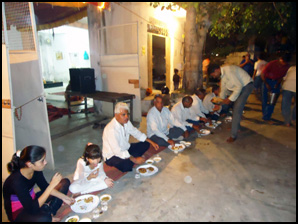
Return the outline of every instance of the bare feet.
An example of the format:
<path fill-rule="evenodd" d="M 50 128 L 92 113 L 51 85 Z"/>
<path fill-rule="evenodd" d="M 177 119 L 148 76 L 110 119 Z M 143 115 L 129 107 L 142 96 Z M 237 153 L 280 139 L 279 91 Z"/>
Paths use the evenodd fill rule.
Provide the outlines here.
<path fill-rule="evenodd" d="M 229 137 L 226 141 L 229 143 L 233 143 L 236 139 L 237 138 Z"/>
<path fill-rule="evenodd" d="M 132 157 L 131 155 L 130 159 L 132 162 L 139 165 L 144 163 L 145 161 L 146 160 L 142 157 Z"/>
<path fill-rule="evenodd" d="M 61 220 L 61 218 L 52 217 L 52 222 L 60 222 Z"/>

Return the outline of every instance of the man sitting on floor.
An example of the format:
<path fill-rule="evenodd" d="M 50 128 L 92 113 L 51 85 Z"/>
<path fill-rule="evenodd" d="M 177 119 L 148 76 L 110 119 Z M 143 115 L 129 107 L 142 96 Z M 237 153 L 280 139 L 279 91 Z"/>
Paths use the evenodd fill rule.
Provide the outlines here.
<path fill-rule="evenodd" d="M 209 114 L 209 110 L 206 109 L 203 104 L 203 99 L 204 99 L 206 94 L 206 90 L 202 88 L 197 88 L 199 89 L 196 89 L 194 94 L 192 95 L 193 103 L 191 107 L 191 109 L 196 115 L 200 117 L 200 122 L 204 123 L 209 122 L 210 124 L 211 120 L 209 119 L 207 119 L 206 114 Z"/>
<path fill-rule="evenodd" d="M 146 135 L 133 126 L 129 119 L 129 108 L 127 104 L 122 102 L 118 102 L 115 107 L 115 117 L 108 123 L 104 129 L 102 138 L 103 142 L 103 156 L 105 161 L 107 165 L 116 167 L 118 169 L 123 172 L 132 171 L 134 164 L 141 164 L 145 162 L 145 160 L 142 156 L 149 148 L 151 143 L 156 150 L 160 149 L 158 145 L 149 139 L 148 139 Z M 129 143 L 129 139 L 130 135 L 131 135 L 140 141 L 142 141 L 137 143 Z"/>
<path fill-rule="evenodd" d="M 154 99 L 154 105 L 149 111 L 147 115 L 147 134 L 150 139 L 155 142 L 160 146 L 166 146 L 166 147 L 170 145 L 174 146 L 175 142 L 174 143 L 174 139 L 176 139 L 183 135 L 184 131 L 181 124 L 177 122 L 175 122 L 175 120 L 172 114 L 168 108 L 164 107 L 162 95 L 156 95 Z"/>
<path fill-rule="evenodd" d="M 225 104 L 221 105 L 214 104 L 212 101 L 215 97 L 218 97 L 220 92 L 220 88 L 218 85 L 214 85 L 212 88 L 212 92 L 211 92 L 204 97 L 203 103 L 204 107 L 209 111 L 209 115 L 211 120 L 218 120 L 219 118 L 219 116 L 225 116 L 228 112 L 229 106 Z"/>
<path fill-rule="evenodd" d="M 182 124 L 181 128 L 185 131 L 184 136 L 186 138 L 188 137 L 190 133 L 195 131 L 200 132 L 199 121 L 200 117 L 194 114 L 193 110 L 190 110 L 191 105 L 192 107 L 193 100 L 191 96 L 185 96 L 182 100 L 174 105 L 171 111 L 173 115 L 175 120 L 181 124 Z"/>

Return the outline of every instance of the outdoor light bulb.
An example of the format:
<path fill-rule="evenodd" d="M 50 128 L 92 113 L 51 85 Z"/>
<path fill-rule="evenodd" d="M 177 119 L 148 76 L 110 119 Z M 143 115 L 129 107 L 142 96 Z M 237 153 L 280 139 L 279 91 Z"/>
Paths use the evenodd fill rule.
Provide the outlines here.
<path fill-rule="evenodd" d="M 101 5 L 98 6 L 99 9 L 104 9 L 105 5 L 105 2 L 101 2 Z"/>

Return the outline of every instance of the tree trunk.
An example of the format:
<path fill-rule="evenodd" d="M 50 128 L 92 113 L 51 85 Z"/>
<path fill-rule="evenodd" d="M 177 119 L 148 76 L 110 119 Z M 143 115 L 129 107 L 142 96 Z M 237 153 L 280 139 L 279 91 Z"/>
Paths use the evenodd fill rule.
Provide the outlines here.
<path fill-rule="evenodd" d="M 206 41 L 206 37 L 210 22 L 208 21 L 209 15 L 205 12 L 205 16 L 199 16 L 199 22 L 197 30 L 196 27 L 196 17 L 197 15 L 195 7 L 188 7 L 186 16 L 185 37 L 185 64 L 184 71 L 185 83 L 184 81 L 186 93 L 187 92 L 192 94 L 196 88 L 200 88 L 203 87 L 202 59 L 203 48 Z"/>
<path fill-rule="evenodd" d="M 185 37 L 185 62 L 184 73 L 185 85 L 185 90 L 190 93 L 193 93 L 196 88 L 197 88 L 198 78 L 198 55 L 197 51 L 198 47 L 197 41 L 196 24 L 196 9 L 193 7 L 189 7 L 187 10 L 186 16 Z"/>
<path fill-rule="evenodd" d="M 203 86 L 203 81 L 202 62 L 202 57 L 204 49 L 204 45 L 206 44 L 206 38 L 208 30 L 210 26 L 209 16 L 206 9 L 202 8 L 200 13 L 198 17 L 199 22 L 197 31 L 198 39 L 198 59 L 199 63 L 198 72 L 198 82 L 197 84 L 199 88 L 202 88 Z"/>

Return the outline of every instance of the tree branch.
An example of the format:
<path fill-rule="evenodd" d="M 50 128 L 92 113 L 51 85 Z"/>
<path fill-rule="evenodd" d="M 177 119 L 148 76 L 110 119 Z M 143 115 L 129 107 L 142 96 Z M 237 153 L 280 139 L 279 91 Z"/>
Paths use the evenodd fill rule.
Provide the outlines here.
<path fill-rule="evenodd" d="M 275 2 L 273 2 L 274 7 L 276 10 L 282 21 L 284 22 L 284 20 L 281 14 L 278 10 L 275 4 Z"/>

